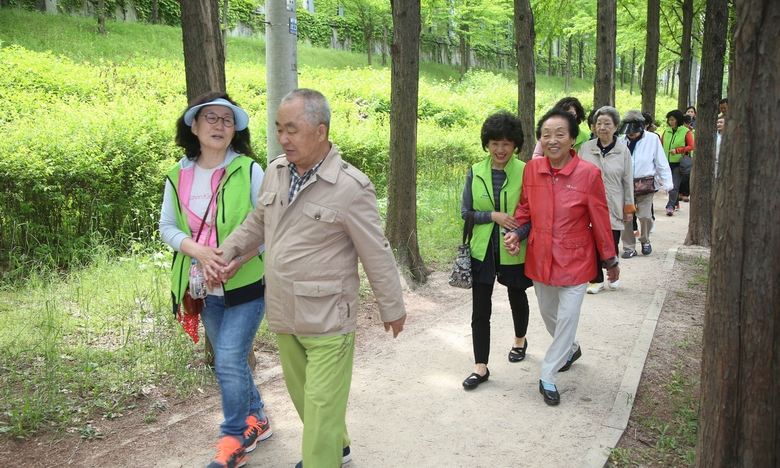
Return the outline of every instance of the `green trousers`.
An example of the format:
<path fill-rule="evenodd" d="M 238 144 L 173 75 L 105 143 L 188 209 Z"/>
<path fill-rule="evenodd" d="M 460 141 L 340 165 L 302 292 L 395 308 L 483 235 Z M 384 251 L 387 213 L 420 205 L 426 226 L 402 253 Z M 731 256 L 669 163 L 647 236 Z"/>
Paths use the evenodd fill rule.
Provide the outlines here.
<path fill-rule="evenodd" d="M 303 423 L 302 458 L 304 468 L 337 468 L 341 466 L 343 448 L 350 444 L 345 419 L 352 374 L 355 334 L 354 332 L 342 335 L 321 337 L 304 337 L 286 334 L 278 334 L 277 339 L 280 359 L 288 392 Z"/>

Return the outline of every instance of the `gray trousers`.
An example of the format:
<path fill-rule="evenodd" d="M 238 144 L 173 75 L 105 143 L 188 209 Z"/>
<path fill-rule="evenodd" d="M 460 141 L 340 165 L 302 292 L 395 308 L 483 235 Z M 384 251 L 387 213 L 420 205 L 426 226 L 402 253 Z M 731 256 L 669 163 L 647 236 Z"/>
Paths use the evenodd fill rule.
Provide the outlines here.
<path fill-rule="evenodd" d="M 672 207 L 673 209 L 678 201 L 679 192 L 683 177 L 681 173 L 680 167 L 680 163 L 670 163 L 670 168 L 672 173 L 673 183 L 673 190 L 668 192 L 668 200 L 666 208 Z"/>
<path fill-rule="evenodd" d="M 557 287 L 534 281 L 534 287 L 542 317 L 548 332 L 554 338 L 546 353 L 541 368 L 541 379 L 549 383 L 555 383 L 558 371 L 567 361 L 571 355 L 579 346 L 575 341 L 581 307 L 587 289 L 588 283 L 573 286 Z"/>
<path fill-rule="evenodd" d="M 651 210 L 653 201 L 654 193 L 639 195 L 635 196 L 635 204 L 637 211 L 635 215 L 639 221 L 640 235 L 639 239 L 641 244 L 645 244 L 650 242 L 650 231 L 653 225 L 652 214 Z M 624 250 L 636 250 L 636 239 L 634 235 L 632 223 L 624 223 L 625 226 L 621 236 Z"/>

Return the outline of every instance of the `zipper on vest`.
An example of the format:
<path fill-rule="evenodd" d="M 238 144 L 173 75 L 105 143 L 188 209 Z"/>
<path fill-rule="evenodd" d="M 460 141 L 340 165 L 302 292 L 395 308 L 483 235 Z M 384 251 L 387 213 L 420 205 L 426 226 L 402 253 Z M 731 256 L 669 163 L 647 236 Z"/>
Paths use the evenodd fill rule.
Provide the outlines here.
<path fill-rule="evenodd" d="M 495 207 L 495 201 L 493 200 L 492 193 L 491 195 L 492 190 L 489 190 L 485 181 L 481 176 L 477 175 L 475 175 L 482 183 L 485 189 L 485 191 L 489 198 L 491 202 L 491 205 Z M 473 199 L 473 195 L 472 193 L 472 197 Z M 473 202 L 472 200 L 472 204 L 473 206 Z"/>

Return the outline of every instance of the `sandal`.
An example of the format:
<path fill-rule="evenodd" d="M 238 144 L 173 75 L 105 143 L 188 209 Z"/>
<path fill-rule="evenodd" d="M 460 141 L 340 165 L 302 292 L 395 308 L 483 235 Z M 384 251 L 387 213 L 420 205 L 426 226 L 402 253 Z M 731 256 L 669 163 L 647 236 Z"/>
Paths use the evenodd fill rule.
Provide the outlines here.
<path fill-rule="evenodd" d="M 471 374 L 464 380 L 462 384 L 465 390 L 472 390 L 478 387 L 482 383 L 488 380 L 490 373 L 488 368 L 486 374 L 482 376 L 475 372 Z"/>
<path fill-rule="evenodd" d="M 526 339 L 523 347 L 513 347 L 509 350 L 508 357 L 509 362 L 520 362 L 524 360 L 526 356 L 527 346 L 528 348 L 528 343 L 527 339 Z"/>

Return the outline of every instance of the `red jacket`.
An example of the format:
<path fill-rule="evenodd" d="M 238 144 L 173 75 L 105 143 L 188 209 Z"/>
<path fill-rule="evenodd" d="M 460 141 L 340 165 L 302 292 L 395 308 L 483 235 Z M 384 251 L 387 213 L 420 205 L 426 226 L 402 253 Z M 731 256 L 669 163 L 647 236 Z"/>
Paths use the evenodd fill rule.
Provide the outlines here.
<path fill-rule="evenodd" d="M 522 195 L 514 216 L 522 226 L 531 221 L 531 231 L 528 239 L 524 273 L 531 279 L 553 286 L 573 286 L 588 282 L 596 276 L 596 250 L 603 261 L 616 256 L 604 186 L 599 169 L 594 165 L 582 161 L 572 149 L 572 160 L 554 177 L 547 158 L 533 159 L 526 163 L 523 179 Z"/>

